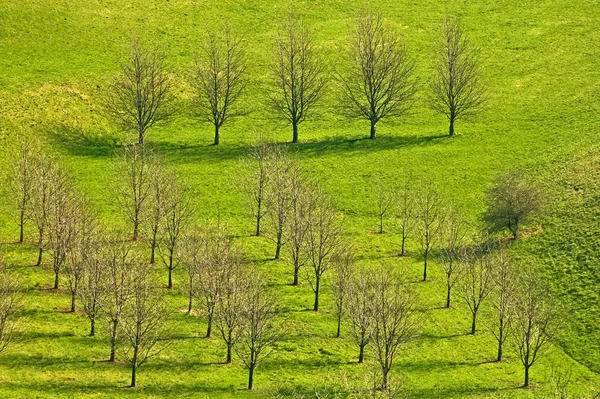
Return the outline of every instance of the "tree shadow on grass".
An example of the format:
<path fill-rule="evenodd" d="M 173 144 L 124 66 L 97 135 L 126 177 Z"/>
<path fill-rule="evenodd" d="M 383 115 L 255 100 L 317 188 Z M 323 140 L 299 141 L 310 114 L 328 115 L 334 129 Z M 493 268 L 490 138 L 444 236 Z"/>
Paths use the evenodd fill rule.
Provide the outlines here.
<path fill-rule="evenodd" d="M 71 155 L 77 156 L 94 157 L 108 157 L 113 155 L 115 150 L 121 147 L 122 136 L 118 135 L 106 135 L 96 134 L 82 129 L 78 129 L 67 125 L 62 124 L 53 126 L 48 132 L 47 135 L 51 143 L 56 147 L 66 151 Z"/>

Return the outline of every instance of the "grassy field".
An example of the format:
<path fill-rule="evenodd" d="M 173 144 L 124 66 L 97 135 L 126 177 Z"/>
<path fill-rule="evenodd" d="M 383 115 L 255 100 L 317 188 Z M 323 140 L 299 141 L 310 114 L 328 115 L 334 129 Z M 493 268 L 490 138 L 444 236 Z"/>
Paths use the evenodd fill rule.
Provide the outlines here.
<path fill-rule="evenodd" d="M 321 0 L 292 2 L 295 10 L 314 28 L 320 48 L 332 67 L 343 61 L 351 19 L 368 4 L 380 9 L 402 35 L 415 59 L 422 85 L 417 106 L 407 118 L 378 125 L 379 139 L 369 141 L 367 122 L 348 122 L 337 115 L 335 85 L 330 85 L 322 118 L 300 126 L 300 143 L 290 147 L 310 172 L 321 179 L 337 208 L 347 214 L 346 235 L 359 251 L 359 262 L 372 265 L 382 261 L 406 267 L 421 298 L 426 320 L 422 336 L 402 350 L 392 373 L 412 398 L 532 397 L 547 393 L 554 370 L 572 371 L 572 393 L 585 396 L 598 384 L 600 373 L 599 162 L 597 142 L 600 137 L 600 3 L 596 1 L 406 1 L 402 0 L 362 1 Z M 241 159 L 259 132 L 280 142 L 291 139 L 291 130 L 268 118 L 263 103 L 276 28 L 292 3 L 287 1 L 177 0 L 115 1 L 4 0 L 0 6 L 0 170 L 6 171 L 10 162 L 6 149 L 15 136 L 27 130 L 44 137 L 76 180 L 78 189 L 90 198 L 106 224 L 125 225 L 113 196 L 116 176 L 113 153 L 126 138 L 103 113 L 103 96 L 134 36 L 162 44 L 178 77 L 177 97 L 183 111 L 171 123 L 158 126 L 149 133 L 148 142 L 198 190 L 199 219 L 226 219 L 256 265 L 271 276 L 270 285 L 285 312 L 288 334 L 257 372 L 255 393 L 244 391 L 246 375 L 240 361 L 223 364 L 225 346 L 218 338 L 204 339 L 205 317 L 184 315 L 186 300 L 179 290 L 168 293 L 173 312 L 170 347 L 140 369 L 138 389 L 128 389 L 129 366 L 105 363 L 109 349 L 107 336 L 87 337 L 88 322 L 84 315 L 66 313 L 70 300 L 65 293 L 51 291 L 52 273 L 50 266 L 35 269 L 35 248 L 14 244 L 18 232 L 14 210 L 5 183 L 0 186 L 0 243 L 7 260 L 21 282 L 25 296 L 20 326 L 22 340 L 0 359 L 0 398 L 115 397 L 268 397 L 275 389 L 284 392 L 344 391 L 344 379 L 359 385 L 377 364 L 370 350 L 365 365 L 355 364 L 357 350 L 346 329 L 343 337 L 335 340 L 335 318 L 326 274 L 323 311 L 311 312 L 312 292 L 307 283 L 291 288 L 291 266 L 287 260 L 272 261 L 272 244 L 264 238 L 249 237 L 253 228 L 235 184 Z M 533 389 L 521 390 L 521 366 L 514 352 L 503 363 L 494 363 L 495 342 L 484 323 L 476 336 L 467 335 L 470 325 L 467 308 L 457 299 L 453 309 L 444 309 L 444 275 L 434 262 L 429 283 L 418 283 L 422 261 L 417 255 L 401 259 L 394 256 L 399 247 L 399 236 L 393 231 L 378 235 L 372 181 L 379 176 L 394 181 L 427 178 L 437 183 L 447 200 L 459 206 L 472 221 L 477 221 L 484 209 L 484 192 L 498 172 L 519 168 L 537 178 L 550 196 L 548 215 L 541 220 L 542 231 L 516 245 L 515 256 L 532 256 L 569 310 L 564 335 L 532 369 Z M 196 122 L 188 107 L 190 92 L 186 79 L 204 32 L 225 20 L 246 38 L 253 80 L 243 105 L 251 113 L 222 129 L 222 145 L 212 147 L 212 127 Z M 458 137 L 446 138 L 446 121 L 424 106 L 425 83 L 433 67 L 433 50 L 443 16 L 457 15 L 481 53 L 490 99 L 487 111 L 472 122 L 457 124 Z M 184 275 L 175 275 L 176 288 L 184 283 Z M 415 254 L 418 244 L 411 240 L 408 251 Z M 156 273 L 166 283 L 166 269 Z"/>

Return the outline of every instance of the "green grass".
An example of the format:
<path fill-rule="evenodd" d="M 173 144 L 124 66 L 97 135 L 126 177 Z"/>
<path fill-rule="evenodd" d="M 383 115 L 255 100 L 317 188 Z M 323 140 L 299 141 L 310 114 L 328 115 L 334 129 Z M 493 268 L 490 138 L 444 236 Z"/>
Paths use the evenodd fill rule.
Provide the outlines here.
<path fill-rule="evenodd" d="M 419 102 L 409 117 L 379 124 L 379 139 L 368 141 L 368 123 L 342 120 L 335 112 L 335 85 L 331 85 L 322 119 L 301 125 L 300 144 L 292 147 L 308 170 L 323 181 L 337 208 L 347 213 L 347 237 L 360 252 L 359 261 L 370 264 L 382 261 L 405 266 L 420 295 L 426 319 L 422 337 L 401 351 L 392 374 L 402 380 L 411 397 L 485 398 L 498 394 L 525 399 L 547 389 L 553 368 L 573 371 L 573 391 L 584 393 L 598 380 L 600 357 L 598 255 L 598 163 L 592 145 L 599 141 L 600 87 L 599 13 L 597 1 L 419 1 L 374 1 L 406 39 L 423 84 Z M 13 243 L 17 235 L 16 219 L 5 185 L 0 195 L 0 240 L 8 261 L 22 282 L 25 298 L 20 325 L 23 340 L 0 358 L 0 397 L 264 397 L 277 388 L 307 392 L 326 385 L 333 390 L 343 390 L 343 375 L 358 382 L 376 365 L 371 350 L 364 365 L 354 364 L 357 351 L 346 330 L 342 339 L 334 339 L 335 321 L 326 275 L 323 311 L 311 313 L 312 293 L 306 282 L 299 288 L 290 287 L 291 267 L 287 261 L 271 262 L 273 247 L 267 239 L 250 237 L 253 222 L 247 217 L 235 181 L 241 157 L 259 132 L 280 141 L 290 139 L 291 130 L 270 120 L 262 105 L 275 29 L 289 7 L 288 1 L 135 1 L 123 6 L 117 1 L 24 0 L 0 3 L 0 167 L 7 171 L 7 145 L 25 129 L 44 137 L 108 224 L 125 224 L 113 198 L 116 176 L 112 154 L 124 137 L 102 113 L 102 96 L 134 34 L 162 44 L 178 77 L 178 97 L 184 111 L 174 121 L 150 131 L 148 142 L 198 190 L 199 219 L 220 217 L 228 221 L 257 267 L 271 275 L 272 292 L 281 300 L 289 333 L 256 373 L 257 392 L 245 392 L 246 373 L 238 359 L 231 365 L 222 364 L 225 345 L 218 339 L 199 339 L 205 327 L 204 317 L 190 317 L 174 311 L 170 347 L 139 370 L 140 389 L 128 390 L 128 365 L 102 363 L 108 353 L 107 336 L 87 337 L 87 318 L 63 312 L 69 304 L 67 295 L 50 291 L 52 271 L 31 266 L 36 258 L 34 248 Z M 434 263 L 430 283 L 417 283 L 421 269 L 419 256 L 400 259 L 393 256 L 399 245 L 397 233 L 378 235 L 372 186 L 373 177 L 381 175 L 391 180 L 430 178 L 439 185 L 444 195 L 476 222 L 484 208 L 484 192 L 496 174 L 517 167 L 535 175 L 551 194 L 550 215 L 543 220 L 543 232 L 518 243 L 515 254 L 536 257 L 556 294 L 563 298 L 569 312 L 563 337 L 532 369 L 534 390 L 521 390 L 521 364 L 512 352 L 504 363 L 494 363 L 494 339 L 483 322 L 476 337 L 469 336 L 468 311 L 457 297 L 453 310 L 440 309 L 444 300 L 443 275 Z M 243 106 L 253 113 L 223 128 L 221 146 L 213 147 L 210 126 L 197 123 L 185 105 L 190 92 L 185 80 L 204 30 L 226 19 L 237 31 L 246 33 L 253 81 Z M 474 44 L 480 47 L 491 98 L 487 112 L 471 122 L 457 124 L 458 138 L 445 138 L 446 122 L 423 105 L 425 81 L 433 66 L 433 48 L 440 20 L 447 14 L 459 16 Z M 316 31 L 318 42 L 330 65 L 342 63 L 349 24 L 367 2 L 327 1 L 295 2 L 294 7 Z M 185 308 L 184 296 L 177 291 L 168 295 L 175 310 Z M 573 192 L 573 185 L 585 185 L 584 196 Z M 180 287 L 185 278 L 178 272 L 175 282 Z M 416 242 L 411 241 L 408 251 L 416 253 Z"/>

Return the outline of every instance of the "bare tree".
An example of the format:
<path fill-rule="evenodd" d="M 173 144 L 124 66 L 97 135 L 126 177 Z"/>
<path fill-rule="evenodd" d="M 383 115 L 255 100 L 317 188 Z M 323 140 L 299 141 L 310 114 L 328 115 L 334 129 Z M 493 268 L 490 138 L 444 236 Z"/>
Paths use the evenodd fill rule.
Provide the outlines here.
<path fill-rule="evenodd" d="M 173 113 L 171 105 L 173 101 L 173 96 L 171 92 L 172 80 L 168 72 L 165 56 L 156 49 L 149 46 L 143 46 L 138 39 L 134 39 L 131 53 L 127 62 L 121 66 L 121 71 L 109 88 L 107 108 L 114 118 L 126 128 L 137 133 L 139 145 L 143 145 L 148 130 L 158 122 L 167 120 Z"/>
<path fill-rule="evenodd" d="M 152 193 L 152 182 L 155 162 L 153 152 L 146 147 L 138 144 L 125 146 L 121 155 L 123 160 L 118 170 L 119 175 L 125 177 L 124 184 L 118 186 L 117 197 L 133 228 L 132 237 L 134 241 L 138 239 L 138 233 L 147 214 L 146 210 Z"/>
<path fill-rule="evenodd" d="M 488 192 L 487 197 L 488 209 L 483 219 L 489 224 L 491 231 L 501 231 L 507 229 L 511 232 L 513 239 L 517 239 L 522 225 L 530 222 L 533 217 L 541 211 L 543 200 L 541 193 L 534 184 L 530 181 L 519 171 L 511 171 L 498 177 L 493 185 Z"/>
<path fill-rule="evenodd" d="M 81 284 L 77 292 L 77 295 L 84 311 L 90 321 L 90 336 L 95 336 L 96 329 L 95 328 L 97 319 L 99 315 L 102 296 L 104 295 L 104 285 L 107 274 L 99 252 L 102 244 L 98 239 L 88 246 L 89 253 L 86 257 L 86 262 L 82 272 Z M 76 248 L 76 251 L 81 251 L 81 248 Z"/>
<path fill-rule="evenodd" d="M 396 194 L 392 187 L 381 179 L 377 179 L 375 183 L 375 195 L 377 206 L 379 222 L 379 234 L 383 234 L 384 230 L 384 218 L 388 212 L 392 207 L 395 201 Z"/>
<path fill-rule="evenodd" d="M 421 253 L 423 257 L 424 264 L 423 275 L 423 281 L 427 281 L 427 274 L 428 258 L 433 246 L 439 238 L 439 236 L 442 231 L 444 215 L 441 197 L 435 188 L 428 184 L 420 190 L 416 199 L 416 205 L 417 223 L 419 234 L 421 249 Z"/>
<path fill-rule="evenodd" d="M 343 243 L 342 240 L 343 221 L 325 196 L 321 193 L 316 193 L 318 199 L 313 208 L 309 209 L 308 219 L 308 223 L 304 245 L 303 252 L 308 264 L 312 267 L 312 271 L 307 272 L 308 280 L 315 295 L 313 310 L 318 312 L 319 308 L 319 296 L 322 276 L 334 265 L 333 260 L 341 249 Z"/>
<path fill-rule="evenodd" d="M 6 351 L 14 341 L 15 337 L 14 332 L 16 324 L 16 318 L 19 305 L 19 298 L 18 283 L 9 273 L 6 265 L 0 256 L 0 354 Z"/>
<path fill-rule="evenodd" d="M 278 34 L 276 58 L 273 68 L 274 82 L 274 89 L 270 99 L 270 104 L 273 111 L 283 117 L 292 125 L 293 133 L 292 143 L 298 143 L 298 127 L 315 108 L 322 97 L 324 87 L 326 82 L 323 63 L 315 50 L 314 38 L 312 33 L 301 19 L 290 13 L 286 22 Z"/>
<path fill-rule="evenodd" d="M 396 198 L 396 212 L 398 220 L 398 223 L 401 235 L 401 247 L 400 256 L 404 256 L 406 253 L 405 249 L 406 241 L 414 226 L 414 213 L 415 199 L 410 188 L 409 181 L 406 179 Z"/>
<path fill-rule="evenodd" d="M 31 206 L 31 217 L 36 227 L 38 235 L 37 239 L 38 255 L 36 266 L 41 266 L 45 240 L 51 206 L 51 188 L 57 171 L 57 167 L 54 160 L 43 152 L 39 152 L 34 159 L 33 176 L 33 184 L 30 196 Z"/>
<path fill-rule="evenodd" d="M 225 122 L 240 114 L 234 109 L 235 104 L 243 93 L 247 83 L 245 78 L 247 66 L 246 61 L 246 54 L 242 38 L 235 37 L 226 25 L 224 34 L 220 35 L 210 31 L 198 59 L 192 84 L 196 90 L 198 114 L 203 119 L 213 124 L 215 133 L 214 138 L 214 144 L 218 145 L 220 141 L 220 129 Z"/>
<path fill-rule="evenodd" d="M 114 362 L 115 360 L 117 343 L 120 336 L 121 322 L 125 305 L 131 300 L 132 292 L 133 264 L 132 266 L 131 244 L 117 240 L 111 240 L 112 242 L 105 246 L 102 252 L 101 265 L 107 276 L 103 279 L 102 290 L 102 296 L 100 299 L 100 306 L 102 313 L 106 319 L 111 346 L 109 362 Z"/>
<path fill-rule="evenodd" d="M 136 386 L 137 369 L 151 357 L 156 355 L 165 347 L 159 348 L 158 345 L 169 314 L 163 297 L 158 289 L 152 283 L 148 266 L 136 260 L 132 272 L 131 300 L 126 303 L 123 309 L 122 320 L 122 330 L 128 344 L 126 356 L 132 367 L 131 374 L 131 388 Z"/>
<path fill-rule="evenodd" d="M 182 264 L 188 278 L 186 289 L 188 297 L 188 308 L 187 313 L 191 314 L 193 307 L 193 300 L 200 292 L 200 280 L 202 272 L 203 254 L 202 247 L 203 243 L 202 242 L 203 238 L 197 229 L 192 229 L 183 236 L 180 248 Z"/>
<path fill-rule="evenodd" d="M 192 200 L 192 193 L 188 186 L 182 182 L 173 173 L 167 178 L 168 184 L 165 191 L 164 206 L 164 231 L 159 248 L 162 260 L 168 271 L 168 289 L 173 288 L 172 273 L 179 265 L 180 259 L 176 256 L 182 231 L 186 228 L 189 221 L 194 212 L 194 208 Z"/>
<path fill-rule="evenodd" d="M 243 161 L 242 167 L 246 172 L 243 179 L 241 188 L 243 197 L 251 214 L 255 218 L 256 224 L 255 236 L 261 236 L 261 223 L 263 219 L 268 211 L 267 202 L 267 190 L 270 180 L 270 166 L 272 157 L 273 149 L 269 143 L 260 137 L 258 141 L 249 152 L 249 156 Z"/>
<path fill-rule="evenodd" d="M 235 347 L 236 352 L 245 365 L 248 370 L 248 390 L 253 389 L 254 383 L 254 371 L 266 357 L 271 353 L 273 345 L 281 338 L 281 329 L 274 301 L 269 295 L 263 282 L 256 274 L 248 280 L 248 287 L 246 296 L 242 302 L 241 317 L 240 334 L 238 343 Z"/>
<path fill-rule="evenodd" d="M 468 39 L 457 21 L 446 17 L 443 25 L 442 40 L 438 50 L 438 57 L 434 75 L 429 84 L 431 92 L 430 105 L 437 112 L 446 116 L 449 122 L 449 137 L 454 135 L 454 125 L 456 120 L 465 119 L 478 113 L 485 105 L 487 97 L 485 87 L 481 80 L 481 69 L 479 63 L 477 50 L 471 47 Z"/>
<path fill-rule="evenodd" d="M 493 283 L 493 274 L 492 247 L 488 236 L 484 234 L 474 246 L 466 248 L 461 255 L 461 261 L 464 272 L 462 280 L 461 295 L 466 302 L 472 315 L 472 324 L 470 334 L 474 335 L 476 332 L 477 316 L 483 301 L 488 298 L 494 288 Z"/>
<path fill-rule="evenodd" d="M 363 363 L 364 357 L 364 349 L 371 339 L 373 319 L 371 316 L 371 307 L 374 299 L 370 276 L 371 271 L 363 268 L 352 275 L 347 292 L 348 293 L 345 304 L 347 314 L 350 322 L 352 334 L 355 341 L 359 348 L 358 363 Z"/>
<path fill-rule="evenodd" d="M 466 229 L 466 225 L 460 212 L 455 209 L 451 209 L 448 213 L 443 233 L 444 243 L 445 244 L 441 251 L 441 264 L 446 277 L 446 308 L 450 308 L 451 304 L 451 292 L 453 288 L 463 275 L 463 269 L 460 260 L 461 250 L 465 240 Z"/>
<path fill-rule="evenodd" d="M 420 321 L 416 312 L 417 296 L 410 288 L 401 275 L 387 268 L 381 268 L 373 272 L 373 301 L 371 305 L 372 327 L 372 338 L 375 345 L 379 364 L 381 368 L 382 376 L 381 389 L 386 390 L 388 386 L 388 376 L 391 369 L 399 347 L 413 339 L 417 334 Z"/>
<path fill-rule="evenodd" d="M 494 265 L 494 271 L 493 275 L 494 281 L 494 299 L 493 304 L 496 314 L 496 322 L 492 332 L 498 343 L 497 358 L 498 362 L 502 361 L 504 345 L 508 338 L 513 323 L 514 313 L 512 309 L 515 299 L 515 291 L 517 280 L 516 270 L 509 260 L 505 249 L 501 248 L 495 253 L 493 261 Z"/>
<path fill-rule="evenodd" d="M 295 180 L 299 179 L 300 169 L 298 162 L 292 158 L 285 147 L 281 146 L 274 147 L 272 163 L 270 169 L 270 183 L 268 187 L 267 194 L 268 205 L 270 209 L 267 220 L 269 223 L 269 237 L 275 242 L 276 246 L 274 259 L 280 259 L 281 249 L 285 243 L 284 231 L 290 214 L 291 200 L 291 193 Z"/>
<path fill-rule="evenodd" d="M 345 303 L 349 294 L 348 291 L 350 288 L 351 280 L 354 270 L 354 254 L 351 248 L 347 248 L 338 254 L 337 254 L 333 261 L 336 273 L 335 278 L 332 285 L 332 289 L 335 299 L 337 322 L 337 327 L 336 338 L 340 338 L 342 319 L 346 307 Z"/>
<path fill-rule="evenodd" d="M 412 77 L 414 70 L 414 63 L 408 57 L 406 49 L 396 32 L 387 26 L 380 12 L 368 12 L 356 18 L 356 24 L 350 49 L 350 60 L 352 64 L 352 68 L 346 75 L 341 77 L 342 97 L 342 107 L 348 116 L 354 118 L 366 119 L 370 121 L 370 138 L 376 138 L 376 125 L 382 118 L 398 117 L 402 115 L 410 108 L 416 89 L 416 83 Z"/>
<path fill-rule="evenodd" d="M 547 288 L 531 268 L 526 268 L 519 278 L 515 300 L 514 332 L 516 345 L 519 356 L 524 368 L 524 387 L 529 387 L 530 369 L 544 351 L 549 343 L 555 338 L 559 325 L 558 321 L 559 315 L 556 304 L 552 301 Z"/>
<path fill-rule="evenodd" d="M 160 162 L 154 161 L 150 166 L 150 192 L 148 197 L 149 201 L 148 207 L 149 209 L 149 235 L 149 243 L 151 251 L 150 260 L 150 264 L 155 264 L 156 250 L 159 244 L 160 238 L 160 232 L 162 231 L 165 220 L 165 199 L 169 185 L 169 175 L 165 173 L 163 166 Z"/>
<path fill-rule="evenodd" d="M 306 182 L 295 174 L 290 183 L 290 198 L 289 213 L 284 231 L 284 238 L 287 245 L 288 251 L 292 259 L 294 269 L 293 286 L 299 285 L 299 273 L 306 260 L 303 254 L 303 250 L 309 224 L 310 209 L 317 206 L 316 201 L 318 197 L 312 182 Z"/>

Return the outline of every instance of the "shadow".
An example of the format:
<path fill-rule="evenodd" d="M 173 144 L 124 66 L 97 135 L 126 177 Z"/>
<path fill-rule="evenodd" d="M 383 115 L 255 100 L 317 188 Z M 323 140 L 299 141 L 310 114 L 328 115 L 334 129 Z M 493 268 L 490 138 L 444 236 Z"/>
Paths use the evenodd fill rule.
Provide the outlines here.
<path fill-rule="evenodd" d="M 82 129 L 77 129 L 63 124 L 55 126 L 49 131 L 47 135 L 53 145 L 68 152 L 70 155 L 90 157 L 109 157 L 113 155 L 116 149 L 121 147 L 122 137 L 115 135 L 101 135 L 88 132 Z"/>

